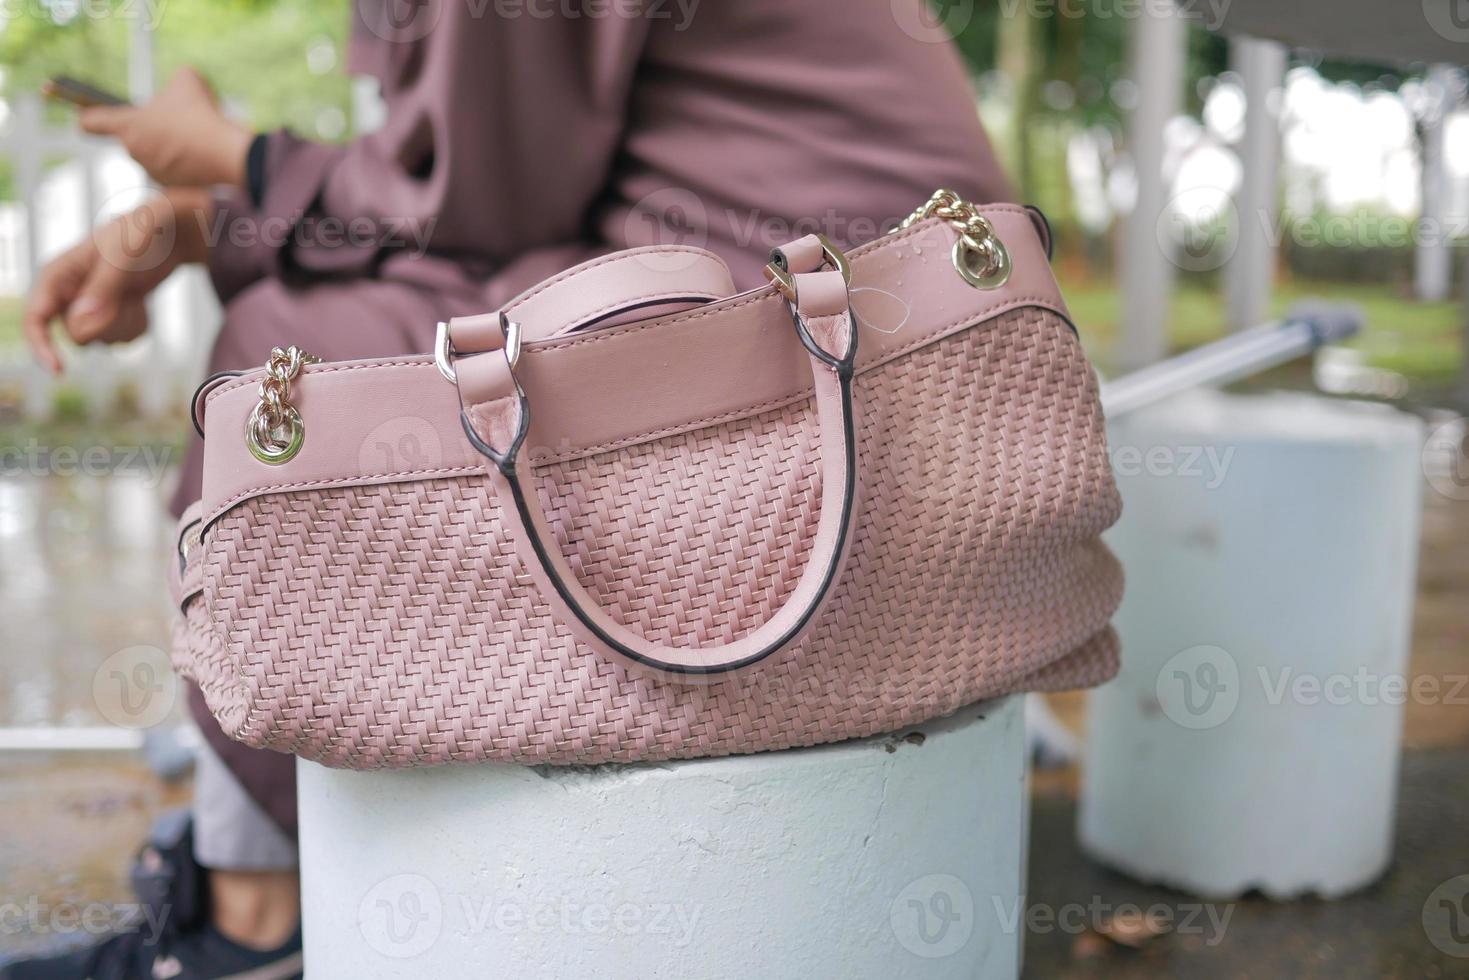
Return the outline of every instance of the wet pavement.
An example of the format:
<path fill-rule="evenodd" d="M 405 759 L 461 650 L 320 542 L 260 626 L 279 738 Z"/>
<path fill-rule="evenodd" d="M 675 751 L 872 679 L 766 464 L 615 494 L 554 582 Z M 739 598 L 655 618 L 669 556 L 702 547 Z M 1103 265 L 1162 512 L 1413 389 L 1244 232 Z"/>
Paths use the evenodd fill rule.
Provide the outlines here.
<path fill-rule="evenodd" d="M 98 699 L 96 687 L 109 683 L 107 673 L 98 674 L 109 657 L 138 646 L 167 650 L 171 614 L 163 583 L 170 522 L 163 509 L 167 481 L 141 474 L 0 478 L 0 696 L 0 726 L 126 724 L 128 719 L 107 717 L 108 698 Z"/>
<path fill-rule="evenodd" d="M 1443 698 L 1435 704 L 1409 699 L 1405 707 L 1404 750 L 1393 861 L 1385 877 L 1363 891 L 1331 902 L 1309 899 L 1280 904 L 1252 894 L 1234 902 L 1206 902 L 1170 889 L 1143 884 L 1098 865 L 1080 852 L 1075 835 L 1078 775 L 1075 768 L 1034 774 L 1029 906 L 1034 910 L 1067 910 L 1084 928 L 1047 927 L 1043 914 L 1027 940 L 1026 976 L 1038 978 L 1300 978 L 1469 977 L 1469 901 L 1443 905 L 1442 883 L 1469 872 L 1469 684 L 1469 522 L 1469 500 L 1452 500 L 1426 487 L 1410 669 L 1414 677 L 1432 676 L 1442 682 Z M 1133 909 L 1165 911 L 1176 927 L 1132 948 L 1104 937 L 1092 925 Z M 1085 731 L 1085 696 L 1069 694 L 1049 699 L 1056 712 L 1075 731 Z M 1429 940 L 1424 922 L 1450 933 L 1449 953 Z"/>
<path fill-rule="evenodd" d="M 1029 908 L 1078 911 L 1084 929 L 1033 926 L 1027 947 L 1027 977 L 1469 977 L 1469 903 L 1462 909 L 1463 957 L 1444 952 L 1425 935 L 1424 916 L 1437 885 L 1469 869 L 1469 708 L 1457 704 L 1408 704 L 1395 861 L 1385 879 L 1340 901 L 1277 903 L 1254 897 L 1213 904 L 1130 880 L 1090 862 L 1075 846 L 1076 771 L 1064 769 L 1035 775 Z M 169 549 L 164 480 L 136 474 L 108 477 L 0 478 L 0 727 L 173 723 L 182 716 L 175 690 L 156 670 L 167 641 L 170 612 L 160 578 Z M 113 902 L 128 902 L 126 867 L 153 814 L 187 800 L 187 785 L 166 785 L 132 753 L 0 752 L 0 956 L 86 942 Z M 1412 660 L 1413 673 L 1447 678 L 1469 674 L 1469 505 L 1427 491 Z M 1128 917 L 1127 903 L 1193 918 L 1193 929 L 1155 932 Z M 1084 729 L 1084 698 L 1069 695 L 1051 699 L 1064 721 Z M 153 693 L 148 701 L 111 692 L 130 685 Z"/>
<path fill-rule="evenodd" d="M 170 626 L 170 606 L 161 588 L 168 542 L 164 481 L 142 474 L 0 478 L 0 731 L 59 726 L 76 729 L 175 723 L 183 717 L 175 683 L 163 670 Z M 168 785 L 153 775 L 137 753 L 0 751 L 0 956 L 82 943 L 113 921 L 114 904 L 132 900 L 126 878 L 131 859 L 156 812 L 187 802 L 188 786 Z"/>
<path fill-rule="evenodd" d="M 1039 918 L 1027 939 L 1026 978 L 1139 978 L 1182 977 L 1200 980 L 1247 978 L 1469 978 L 1469 934 L 1448 953 L 1429 942 L 1423 917 L 1453 914 L 1430 901 L 1442 882 L 1469 871 L 1469 753 L 1460 748 L 1408 750 L 1403 762 L 1394 861 L 1385 877 L 1361 892 L 1331 902 L 1310 898 L 1282 904 L 1254 895 L 1234 901 L 1206 901 L 1173 890 L 1142 884 L 1097 865 L 1081 854 L 1075 842 L 1076 797 L 1059 786 L 1037 791 L 1033 798 L 1029 903 L 1032 908 L 1075 910 L 1068 921 L 1084 925 L 1084 931 L 1067 930 Z M 1130 911 L 1128 907 L 1170 915 L 1175 928 L 1132 949 L 1099 935 L 1091 926 Z"/>
<path fill-rule="evenodd" d="M 154 816 L 165 810 L 187 804 L 189 785 L 163 783 L 137 756 L 118 754 L 0 752 L 0 820 L 6 828 L 0 839 L 0 958 L 50 951 L 91 942 L 111 929 L 128 914 L 133 897 L 127 881 L 132 860 Z"/>

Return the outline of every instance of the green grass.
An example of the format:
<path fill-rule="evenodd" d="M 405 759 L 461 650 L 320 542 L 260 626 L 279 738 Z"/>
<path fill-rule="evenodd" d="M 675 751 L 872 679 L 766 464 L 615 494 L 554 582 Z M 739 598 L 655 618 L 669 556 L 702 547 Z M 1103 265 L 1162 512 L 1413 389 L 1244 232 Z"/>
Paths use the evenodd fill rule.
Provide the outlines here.
<path fill-rule="evenodd" d="M 24 302 L 23 298 L 18 297 L 0 296 L 0 352 L 22 344 L 21 329 L 21 318 Z"/>
<path fill-rule="evenodd" d="M 1366 315 L 1366 328 L 1347 345 L 1363 352 L 1371 365 L 1403 374 L 1416 386 L 1437 387 L 1452 383 L 1457 376 L 1461 360 L 1463 307 L 1456 302 L 1423 303 L 1404 298 L 1389 285 L 1330 282 L 1289 282 L 1277 288 L 1272 304 L 1272 315 L 1282 314 L 1299 301 L 1315 299 L 1359 305 Z M 1223 296 L 1220 290 L 1188 284 L 1175 290 L 1170 311 L 1170 346 L 1175 350 L 1184 350 L 1222 337 L 1228 332 Z M 1116 342 L 1120 317 L 1120 295 L 1112 283 L 1097 281 L 1083 284 L 1062 283 L 1066 299 L 1090 352 L 1104 362 Z"/>
<path fill-rule="evenodd" d="M 1348 345 L 1363 352 L 1371 365 L 1403 374 L 1415 389 L 1450 387 L 1458 376 L 1461 357 L 1463 308 L 1456 302 L 1420 303 L 1403 297 L 1391 285 L 1292 281 L 1278 287 L 1272 304 L 1273 312 L 1280 315 L 1300 300 L 1316 299 L 1357 304 L 1366 312 L 1367 328 Z M 1120 295 L 1114 283 L 1102 280 L 1078 281 L 1062 272 L 1063 291 L 1092 357 L 1106 364 L 1116 341 L 1120 316 Z M 1227 331 L 1223 295 L 1218 289 L 1184 283 L 1173 294 L 1170 313 L 1170 344 L 1173 350 L 1188 349 L 1224 336 Z M 20 319 L 23 300 L 13 297 L 0 297 L 0 353 L 21 346 Z M 57 397 L 85 397 L 62 388 Z"/>
<path fill-rule="evenodd" d="M 0 386 L 0 455 L 28 452 L 37 447 L 46 450 L 61 448 L 82 452 L 98 447 L 136 446 L 167 453 L 171 459 L 180 458 L 188 425 L 185 417 L 148 420 L 138 418 L 135 405 L 129 409 L 126 397 L 120 396 L 119 407 L 106 418 L 93 418 L 88 408 L 88 394 L 83 388 L 64 380 L 54 388 L 52 417 L 40 421 L 17 416 L 19 393 L 9 386 Z M 29 360 L 21 333 L 20 320 L 24 302 L 21 298 L 0 296 L 0 355 L 7 357 L 18 354 L 23 361 Z"/>

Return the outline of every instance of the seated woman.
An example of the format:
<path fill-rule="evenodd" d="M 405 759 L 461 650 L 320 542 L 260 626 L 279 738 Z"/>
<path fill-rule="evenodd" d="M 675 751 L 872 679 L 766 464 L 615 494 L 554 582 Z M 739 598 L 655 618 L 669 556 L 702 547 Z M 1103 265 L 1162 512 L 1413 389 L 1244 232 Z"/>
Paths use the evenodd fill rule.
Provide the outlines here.
<path fill-rule="evenodd" d="M 55 320 L 76 343 L 129 341 L 146 329 L 145 296 L 186 261 L 206 263 L 226 311 L 210 370 L 259 368 L 273 347 L 297 344 L 331 360 L 429 351 L 437 320 L 494 309 L 527 286 L 599 253 L 645 244 L 679 242 L 707 247 L 727 259 L 739 288 L 756 286 L 771 247 L 813 230 L 848 246 L 886 231 L 942 185 L 973 201 L 1005 200 L 1009 193 L 984 136 L 964 69 L 948 37 L 930 26 L 924 0 L 721 0 L 705 4 L 629 2 L 557 5 L 359 0 L 352 32 L 351 68 L 379 78 L 388 113 L 383 129 L 336 147 L 305 141 L 283 131 L 258 136 L 223 116 L 203 78 L 186 68 L 147 106 L 86 110 L 83 128 L 115 136 L 164 189 L 160 198 L 107 226 L 45 268 L 25 311 L 25 333 L 45 366 L 62 369 L 49 332 Z M 124 978 L 285 977 L 301 972 L 293 760 L 226 740 L 194 690 L 190 706 L 208 741 L 199 763 L 192 831 L 154 845 L 149 859 L 176 869 L 169 907 L 183 911 L 161 939 L 142 929 L 61 959 L 12 964 L 0 976 Z M 179 511 L 199 493 L 201 445 L 190 449 L 175 503 Z"/>

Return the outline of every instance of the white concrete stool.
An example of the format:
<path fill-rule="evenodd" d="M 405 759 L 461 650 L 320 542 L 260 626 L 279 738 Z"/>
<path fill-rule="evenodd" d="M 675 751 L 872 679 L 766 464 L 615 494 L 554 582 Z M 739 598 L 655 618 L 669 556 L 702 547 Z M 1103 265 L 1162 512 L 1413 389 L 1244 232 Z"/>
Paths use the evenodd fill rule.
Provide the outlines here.
<path fill-rule="evenodd" d="M 1201 391 L 1126 417 L 1111 428 L 1111 449 L 1124 500 L 1124 516 L 1109 538 L 1127 569 L 1127 596 L 1117 619 L 1123 642 L 1122 676 L 1091 696 L 1079 832 L 1084 849 L 1099 860 L 1135 876 L 1208 896 L 1233 896 L 1254 887 L 1277 899 L 1312 892 L 1331 898 L 1370 883 L 1390 859 L 1415 576 L 1422 479 L 1422 427 L 1416 418 L 1380 406 L 1291 395 L 1240 398 Z"/>
<path fill-rule="evenodd" d="M 568 769 L 487 765 L 387 772 L 337 771 L 302 762 L 298 770 L 306 970 L 313 980 L 429 977 L 718 978 L 1015 978 L 1020 970 L 1027 821 L 1022 698 L 965 708 L 954 716 L 898 735 L 807 749 L 680 763 Z"/>

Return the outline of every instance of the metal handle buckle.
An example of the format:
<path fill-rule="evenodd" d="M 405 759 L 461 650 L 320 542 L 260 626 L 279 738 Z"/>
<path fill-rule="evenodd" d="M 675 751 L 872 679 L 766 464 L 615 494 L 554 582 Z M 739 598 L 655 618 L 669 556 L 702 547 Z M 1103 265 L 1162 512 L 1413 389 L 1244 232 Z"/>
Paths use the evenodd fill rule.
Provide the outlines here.
<path fill-rule="evenodd" d="M 436 325 L 436 334 L 434 350 L 435 365 L 443 377 L 451 383 L 457 385 L 457 374 L 452 363 L 458 355 L 453 347 L 448 321 L 439 321 Z M 502 331 L 505 337 L 505 354 L 508 364 L 512 369 L 517 365 L 522 345 L 522 328 L 519 322 L 509 320 L 501 310 L 499 314 Z"/>
<path fill-rule="evenodd" d="M 786 258 L 777 248 L 772 253 L 770 262 L 764 269 L 765 277 L 792 303 L 797 303 L 797 288 L 794 274 L 790 271 Z M 825 259 L 842 274 L 844 282 L 849 285 L 851 281 L 851 267 L 844 253 L 824 234 L 817 234 L 817 238 L 821 245 Z"/>

